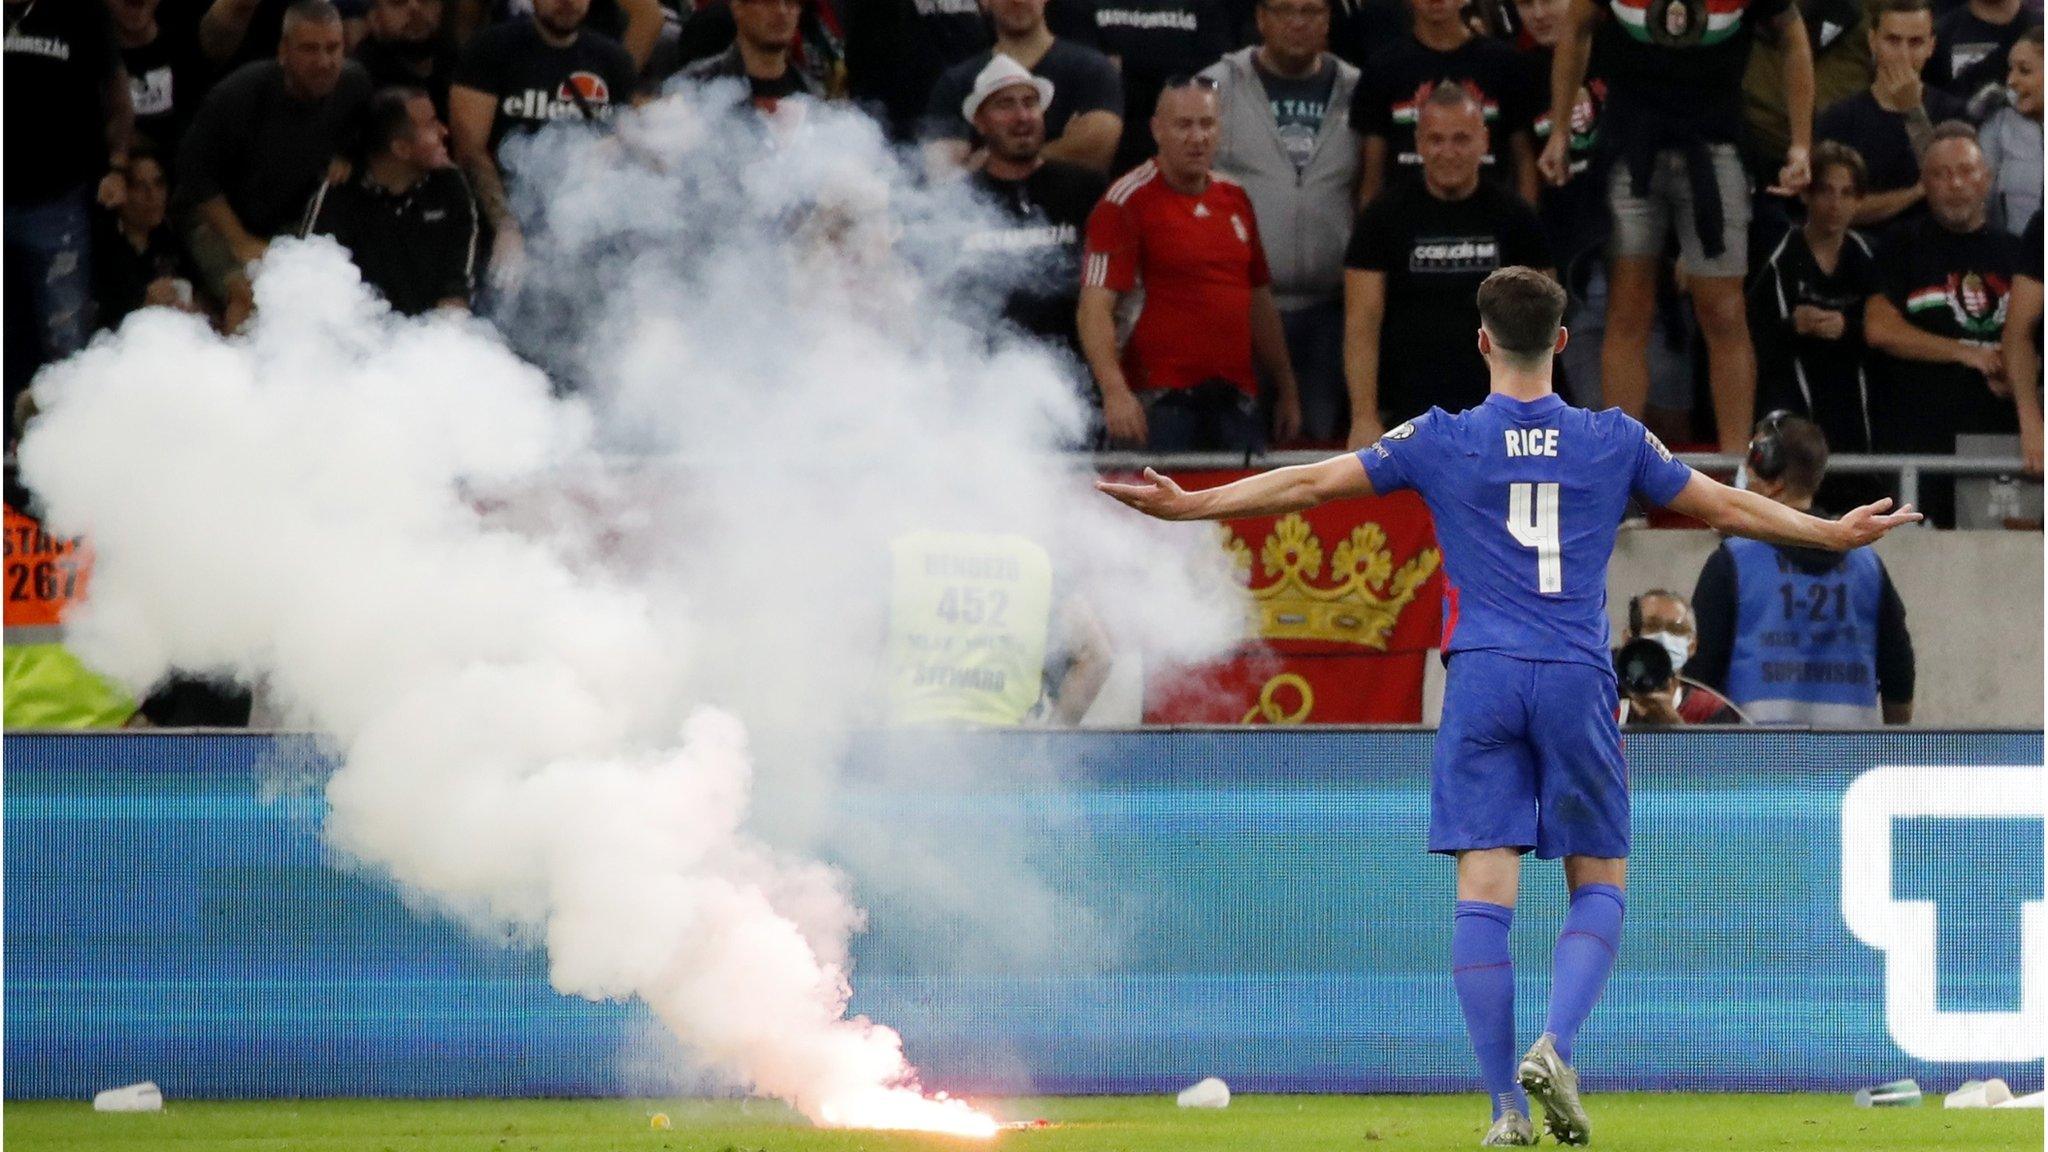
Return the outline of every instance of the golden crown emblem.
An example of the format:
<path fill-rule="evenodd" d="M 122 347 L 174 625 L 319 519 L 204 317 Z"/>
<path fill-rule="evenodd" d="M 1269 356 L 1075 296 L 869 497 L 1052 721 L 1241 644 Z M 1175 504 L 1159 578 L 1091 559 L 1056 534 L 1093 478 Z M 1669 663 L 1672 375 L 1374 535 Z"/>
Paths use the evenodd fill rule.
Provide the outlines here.
<path fill-rule="evenodd" d="M 1259 562 L 1268 583 L 1252 589 L 1258 634 L 1267 639 L 1328 641 L 1385 650 L 1398 618 L 1440 564 L 1440 551 L 1425 548 L 1395 569 L 1385 531 L 1376 523 L 1359 524 L 1332 551 L 1327 580 L 1324 575 L 1324 545 L 1303 516 L 1292 512 L 1280 520 L 1261 545 Z M 1249 584 L 1253 562 L 1249 545 L 1236 535 L 1227 535 L 1226 547 L 1241 578 Z"/>

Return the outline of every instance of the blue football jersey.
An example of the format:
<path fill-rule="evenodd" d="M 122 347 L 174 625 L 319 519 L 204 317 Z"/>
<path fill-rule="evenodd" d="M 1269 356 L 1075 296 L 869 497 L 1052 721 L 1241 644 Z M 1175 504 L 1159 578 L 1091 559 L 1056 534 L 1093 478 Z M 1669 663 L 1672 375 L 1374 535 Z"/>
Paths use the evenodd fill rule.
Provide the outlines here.
<path fill-rule="evenodd" d="M 1572 407 L 1554 394 L 1530 403 L 1495 394 L 1478 406 L 1455 415 L 1438 408 L 1394 429 L 1358 454 L 1377 493 L 1416 489 L 1432 513 L 1446 576 L 1443 651 L 1490 650 L 1529 660 L 1577 662 L 1611 670 L 1606 621 L 1607 568 L 1631 491 L 1648 503 L 1664 506 L 1682 490 L 1692 475 L 1644 425 L 1614 408 L 1599 413 Z"/>

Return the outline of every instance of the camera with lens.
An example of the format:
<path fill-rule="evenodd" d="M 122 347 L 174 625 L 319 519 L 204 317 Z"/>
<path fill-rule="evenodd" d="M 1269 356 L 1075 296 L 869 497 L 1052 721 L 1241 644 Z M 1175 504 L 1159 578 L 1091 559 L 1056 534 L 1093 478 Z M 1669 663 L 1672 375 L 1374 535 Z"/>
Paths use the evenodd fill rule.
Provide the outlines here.
<path fill-rule="evenodd" d="M 1615 655 L 1617 679 L 1624 694 L 1638 694 L 1659 691 L 1665 688 L 1673 678 L 1674 670 L 1669 652 L 1662 644 L 1653 639 L 1639 638 L 1624 645 Z"/>

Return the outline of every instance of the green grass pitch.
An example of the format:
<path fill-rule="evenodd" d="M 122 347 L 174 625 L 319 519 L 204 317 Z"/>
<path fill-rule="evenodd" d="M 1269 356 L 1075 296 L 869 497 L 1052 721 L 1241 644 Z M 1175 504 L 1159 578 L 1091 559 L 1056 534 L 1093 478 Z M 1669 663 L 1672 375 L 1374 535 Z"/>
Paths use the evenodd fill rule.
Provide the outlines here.
<path fill-rule="evenodd" d="M 1006 1131 L 991 1141 L 866 1131 L 818 1131 L 803 1124 L 778 1105 L 735 1101 L 374 1101 L 170 1102 L 162 1114 L 99 1115 L 80 1103 L 13 1103 L 4 1108 L 4 1138 L 10 1152 L 262 1152 L 275 1149 L 296 1152 L 942 1152 L 981 1147 L 1021 1152 L 1364 1152 L 1476 1148 L 1484 1126 L 1484 1098 L 1475 1096 L 1245 1096 L 1223 1111 L 1180 1110 L 1167 1099 L 1117 1097 L 1004 1100 L 986 1105 L 1004 1119 L 1045 1119 L 1049 1127 Z M 1645 1152 L 1709 1152 L 1713 1150 L 2040 1150 L 2043 1146 L 2043 1112 L 2036 1110 L 1947 1111 L 1938 1106 L 1859 1110 L 1845 1096 L 1616 1094 L 1589 1097 L 1596 1148 Z M 672 1118 L 670 1130 L 654 1130 L 649 1122 L 658 1111 Z"/>

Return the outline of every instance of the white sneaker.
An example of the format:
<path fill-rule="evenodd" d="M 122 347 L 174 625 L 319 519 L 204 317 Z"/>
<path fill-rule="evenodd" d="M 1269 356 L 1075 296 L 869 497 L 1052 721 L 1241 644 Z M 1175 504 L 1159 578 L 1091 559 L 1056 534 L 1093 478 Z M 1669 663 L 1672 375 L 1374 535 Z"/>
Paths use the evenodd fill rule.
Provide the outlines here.
<path fill-rule="evenodd" d="M 1545 1127 L 1560 1145 L 1582 1145 L 1589 1143 L 1590 1123 L 1579 1098 L 1576 1071 L 1560 1058 L 1555 1049 L 1553 1035 L 1544 1033 L 1524 1057 L 1519 1069 L 1519 1080 L 1523 1088 L 1542 1108 L 1545 1114 Z"/>

